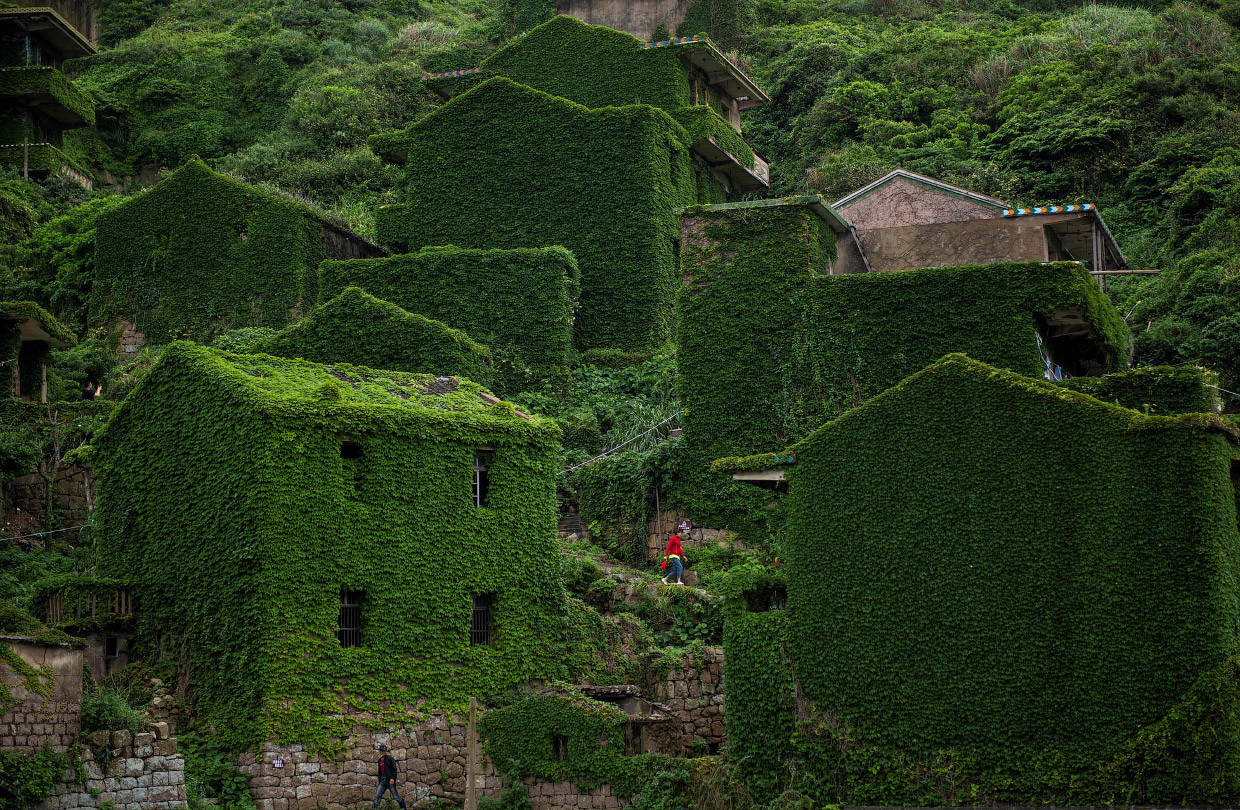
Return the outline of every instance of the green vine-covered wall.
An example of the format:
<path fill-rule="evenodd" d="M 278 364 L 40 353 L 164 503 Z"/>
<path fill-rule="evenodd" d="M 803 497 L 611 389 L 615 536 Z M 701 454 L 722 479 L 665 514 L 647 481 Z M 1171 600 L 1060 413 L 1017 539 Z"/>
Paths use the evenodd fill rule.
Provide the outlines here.
<path fill-rule="evenodd" d="M 841 731 L 914 760 L 949 750 L 972 775 L 984 774 L 990 789 L 1062 797 L 1104 784 L 1127 786 L 1129 802 L 1236 801 L 1240 764 L 1234 667 L 1226 663 L 1240 651 L 1240 541 L 1231 471 L 1240 430 L 1216 417 L 1151 417 L 954 354 L 820 429 L 792 449 L 783 544 L 787 562 L 790 652 L 803 695 Z M 729 684 L 729 723 L 744 723 L 744 701 L 734 702 Z M 1193 730 L 1186 714 L 1208 725 Z M 741 660 L 729 658 L 730 674 Z"/>
<path fill-rule="evenodd" d="M 407 311 L 440 321 L 489 347 L 504 390 L 522 391 L 541 381 L 564 375 L 575 357 L 571 338 L 579 285 L 578 265 L 572 254 L 560 247 L 534 249 L 492 250 L 434 248 L 388 258 L 324 262 L 319 269 L 321 298 L 333 297 L 352 285 Z"/>
<path fill-rule="evenodd" d="M 764 518 L 757 510 L 770 499 L 735 486 L 708 470 L 713 459 L 775 450 L 792 444 L 829 419 L 875 395 L 950 352 L 959 351 L 994 365 L 1033 375 L 1041 375 L 1037 316 L 1057 310 L 1080 310 L 1107 361 L 1115 367 L 1126 354 L 1126 327 L 1095 281 L 1076 264 L 1015 263 L 838 276 L 827 274 L 834 255 L 834 235 L 812 212 L 812 202 L 754 208 L 692 208 L 685 212 L 683 271 L 685 282 L 677 297 L 679 384 L 685 406 L 686 470 L 679 498 L 700 523 L 743 526 Z"/>
<path fill-rule="evenodd" d="M 288 326 L 275 335 L 250 347 L 250 351 L 323 363 L 346 363 L 380 369 L 461 377 L 485 385 L 490 384 L 494 375 L 490 350 L 462 332 L 435 320 L 406 312 L 396 305 L 376 298 L 355 287 L 348 287 L 339 295 L 311 311 L 303 320 Z"/>
<path fill-rule="evenodd" d="M 1063 386 L 1127 408 L 1154 415 L 1171 415 L 1191 413 L 1216 413 L 1219 409 L 1220 402 L 1217 373 L 1195 366 L 1156 366 L 1129 370 L 1100 377 L 1077 377 L 1062 381 Z"/>
<path fill-rule="evenodd" d="M 461 95 L 405 131 L 370 138 L 371 148 L 381 154 L 406 160 L 407 204 L 377 210 L 376 231 L 381 243 L 399 249 L 441 244 L 475 248 L 512 248 L 560 245 L 571 250 L 581 268 L 581 306 L 576 325 L 576 343 L 579 349 L 606 348 L 637 349 L 660 345 L 670 337 L 673 296 L 677 283 L 677 207 L 697 202 L 697 183 L 684 129 L 662 110 L 641 104 L 591 109 L 496 76 Z M 445 318 L 485 343 L 487 338 Z"/>
<path fill-rule="evenodd" d="M 483 398 L 484 389 L 467 381 L 445 386 L 433 377 L 222 352 L 181 342 L 171 344 L 97 437 L 92 461 L 99 474 L 97 505 L 101 570 L 127 575 L 143 593 L 137 648 L 149 659 L 159 647 L 182 660 L 202 720 L 215 725 L 223 745 L 236 749 L 268 738 L 307 742 L 314 750 L 335 750 L 361 713 L 386 726 L 416 707 L 459 709 L 469 697 L 557 675 L 563 658 L 564 594 L 557 567 L 555 472 L 560 436 L 554 423 Z M 362 646 L 343 648 L 336 639 L 342 590 L 362 591 Z M 494 596 L 492 645 L 471 645 L 469 632 L 474 596 Z M 474 456 L 485 447 L 490 455 L 489 506 L 475 507 L 472 490 Z"/>
<path fill-rule="evenodd" d="M 315 301 L 316 267 L 325 257 L 322 220 L 307 206 L 218 174 L 195 158 L 153 187 L 99 216 L 95 241 L 95 277 L 89 315 L 93 324 L 108 324 L 123 316 L 156 343 L 184 336 L 201 340 L 235 327 L 254 326 L 283 327 Z"/>

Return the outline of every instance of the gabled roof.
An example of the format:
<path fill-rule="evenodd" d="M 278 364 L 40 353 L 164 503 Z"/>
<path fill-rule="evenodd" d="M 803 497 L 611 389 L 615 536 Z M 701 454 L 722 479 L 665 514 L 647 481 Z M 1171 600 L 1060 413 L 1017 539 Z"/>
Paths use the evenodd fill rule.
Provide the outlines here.
<path fill-rule="evenodd" d="M 555 429 L 551 420 L 519 412 L 515 407 L 496 398 L 482 386 L 459 378 L 381 370 L 344 364 L 327 365 L 266 355 L 239 355 L 178 340 L 168 345 L 134 394 L 148 383 L 157 386 L 166 373 L 179 374 L 189 373 L 207 385 L 227 390 L 234 402 L 244 402 L 251 410 L 317 422 L 324 412 L 340 407 L 355 415 L 359 409 L 374 409 L 376 419 L 385 413 L 384 424 L 390 428 L 407 421 L 431 418 L 440 421 L 484 422 L 492 426 L 522 430 L 521 425 Z M 139 402 L 143 399 L 132 395 L 117 409 L 114 419 L 127 409 L 131 401 Z"/>
<path fill-rule="evenodd" d="M 71 331 L 40 306 L 32 302 L 0 302 L 0 324 L 14 324 L 18 326 L 23 342 L 32 341 L 46 342 L 51 348 L 64 348 L 77 345 L 77 340 Z"/>
<path fill-rule="evenodd" d="M 1061 403 L 1065 409 L 1087 409 L 1095 413 L 1103 412 L 1128 421 L 1130 431 L 1204 431 L 1222 434 L 1234 443 L 1240 443 L 1240 429 L 1231 420 L 1206 414 L 1187 414 L 1176 416 L 1152 416 L 1080 393 L 1054 383 L 1026 376 L 971 359 L 963 354 L 954 352 L 820 427 L 792 448 L 782 452 L 716 460 L 712 465 L 714 472 L 731 473 L 735 480 L 760 484 L 764 481 L 784 481 L 782 471 L 797 464 L 817 440 L 834 425 L 857 419 L 867 419 L 888 410 L 914 388 L 938 382 L 940 378 L 969 378 L 991 386 L 1000 386 Z M 763 477 L 762 473 L 778 473 Z"/>
<path fill-rule="evenodd" d="M 854 191 L 832 203 L 833 208 L 842 209 L 896 180 L 901 179 L 966 200 L 1001 211 L 1011 207 L 1008 203 L 999 199 L 976 193 L 926 176 L 900 169 L 896 169 L 884 176 Z"/>

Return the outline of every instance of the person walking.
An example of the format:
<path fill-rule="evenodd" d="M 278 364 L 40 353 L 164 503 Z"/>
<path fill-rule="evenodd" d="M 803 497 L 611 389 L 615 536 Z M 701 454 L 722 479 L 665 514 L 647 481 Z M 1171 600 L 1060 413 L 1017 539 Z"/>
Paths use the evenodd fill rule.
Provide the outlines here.
<path fill-rule="evenodd" d="M 374 810 L 378 810 L 381 799 L 385 791 L 390 790 L 401 810 L 405 810 L 406 806 L 405 802 L 399 793 L 395 784 L 395 779 L 397 775 L 397 768 L 395 760 L 387 753 L 387 745 L 380 744 L 379 749 L 382 755 L 379 761 L 379 786 L 373 804 Z"/>
<path fill-rule="evenodd" d="M 668 584 L 668 576 L 674 576 L 678 585 L 684 585 L 682 578 L 684 555 L 678 533 L 672 533 L 665 549 L 665 558 L 661 567 L 666 570 L 670 560 L 673 571 L 661 578 L 662 584 Z"/>

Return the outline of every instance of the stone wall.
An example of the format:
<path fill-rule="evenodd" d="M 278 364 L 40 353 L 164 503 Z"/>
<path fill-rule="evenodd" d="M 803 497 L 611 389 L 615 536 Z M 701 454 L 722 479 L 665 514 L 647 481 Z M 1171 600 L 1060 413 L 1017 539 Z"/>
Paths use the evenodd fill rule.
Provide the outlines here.
<path fill-rule="evenodd" d="M 24 678 L 0 664 L 0 678 L 8 687 L 15 702 L 0 717 L 0 749 L 32 752 L 40 750 L 46 741 L 57 752 L 67 751 L 77 739 L 80 729 L 83 650 L 66 645 L 43 645 L 12 636 L 0 637 L 0 644 L 6 644 L 27 664 L 51 672 L 51 686 L 49 695 L 45 697 L 22 685 Z"/>
<path fill-rule="evenodd" d="M 97 732 L 87 735 L 81 750 L 82 763 L 88 778 L 84 784 L 78 783 L 72 770 L 68 771 L 39 810 L 94 810 L 111 803 L 115 810 L 169 810 L 186 807 L 185 762 L 177 752 L 177 741 L 171 737 L 169 724 L 161 722 L 152 725 L 152 731 L 133 735 L 128 732 Z"/>
<path fill-rule="evenodd" d="M 390 732 L 372 732 L 359 725 L 346 741 L 346 751 L 330 759 L 307 752 L 303 744 L 264 744 L 258 754 L 244 753 L 237 764 L 250 778 L 251 793 L 259 810 L 317 810 L 321 808 L 350 807 L 373 801 L 378 784 L 378 745 L 385 744 L 398 766 L 397 788 L 410 807 L 440 798 L 462 800 L 465 794 L 466 718 L 431 712 L 424 720 Z M 496 796 L 502 791 L 503 781 L 484 756 L 477 786 L 479 796 Z"/>
<path fill-rule="evenodd" d="M 146 335 L 137 329 L 136 325 L 124 318 L 120 318 L 113 327 L 121 332 L 118 354 L 119 352 L 119 359 L 124 360 L 135 355 L 146 342 Z"/>
<path fill-rule="evenodd" d="M 644 731 L 654 749 L 675 756 L 700 756 L 717 753 L 726 742 L 726 733 L 724 721 L 724 691 L 722 679 L 724 654 L 721 647 L 706 647 L 702 660 L 698 662 L 689 661 L 684 667 L 669 672 L 667 676 L 653 685 L 652 699 L 666 706 L 665 712 L 671 719 L 662 723 L 652 724 Z"/>
<path fill-rule="evenodd" d="M 525 782 L 527 795 L 530 799 L 533 810 L 555 810 L 559 808 L 586 808 L 590 810 L 607 810 L 624 807 L 630 805 L 630 800 L 613 795 L 609 786 L 603 785 L 591 791 L 585 792 L 570 782 L 559 782 L 553 783 L 527 776 Z"/>
<path fill-rule="evenodd" d="M 84 467 L 75 464 L 60 466 L 52 486 L 53 494 L 51 508 L 61 512 L 61 525 L 67 527 L 79 526 L 85 523 L 93 507 L 94 473 Z M 24 529 L 44 528 L 48 509 L 47 485 L 39 473 L 31 473 L 17 478 L 5 486 L 4 497 L 5 523 Z M 69 540 L 75 539 L 77 531 L 67 532 Z"/>

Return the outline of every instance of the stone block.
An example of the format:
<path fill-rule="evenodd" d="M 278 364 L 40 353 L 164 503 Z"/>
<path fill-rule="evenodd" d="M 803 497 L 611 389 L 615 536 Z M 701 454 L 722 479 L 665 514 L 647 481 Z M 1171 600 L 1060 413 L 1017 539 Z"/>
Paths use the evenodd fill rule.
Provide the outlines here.
<path fill-rule="evenodd" d="M 144 758 L 153 756 L 155 752 L 153 744 L 139 745 L 135 744 L 133 747 L 134 755 L 139 758 Z"/>
<path fill-rule="evenodd" d="M 152 754 L 159 756 L 165 756 L 177 753 L 177 741 L 169 739 L 162 739 L 156 741 L 152 747 Z"/>
<path fill-rule="evenodd" d="M 313 774 L 318 773 L 321 769 L 319 763 L 309 762 L 304 762 L 296 764 L 296 773 L 301 774 Z"/>
<path fill-rule="evenodd" d="M 129 731 L 116 731 L 111 733 L 111 748 L 116 749 L 123 748 L 129 744 L 132 738 Z"/>
<path fill-rule="evenodd" d="M 155 734 L 150 732 L 143 732 L 135 735 L 133 739 L 133 745 L 138 746 L 149 745 L 153 744 L 156 738 Z"/>

